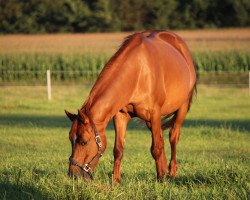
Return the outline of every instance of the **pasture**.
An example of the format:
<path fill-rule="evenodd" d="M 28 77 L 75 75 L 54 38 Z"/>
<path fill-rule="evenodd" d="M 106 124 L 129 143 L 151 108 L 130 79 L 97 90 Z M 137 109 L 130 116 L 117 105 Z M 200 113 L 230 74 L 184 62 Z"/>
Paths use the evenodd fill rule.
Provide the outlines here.
<path fill-rule="evenodd" d="M 71 153 L 71 147 L 68 138 L 68 134 L 71 124 L 64 114 L 64 109 L 74 112 L 81 107 L 91 88 L 90 82 L 94 79 L 107 60 L 115 51 L 127 33 L 107 33 L 101 34 L 17 35 L 0 35 L 0 174 L 0 199 L 7 199 L 250 199 L 250 145 L 250 97 L 246 85 L 227 86 L 198 84 L 198 94 L 194 99 L 189 113 L 183 125 L 180 140 L 177 147 L 177 160 L 179 164 L 178 176 L 174 179 L 166 179 L 162 182 L 157 182 L 156 177 L 155 164 L 150 152 L 151 140 L 151 134 L 143 125 L 132 120 L 129 124 L 126 137 L 124 156 L 122 162 L 121 184 L 115 187 L 112 182 L 114 131 L 112 121 L 107 128 L 108 147 L 94 173 L 95 179 L 91 182 L 77 181 L 71 180 L 67 177 L 68 159 Z M 247 84 L 248 78 L 246 73 L 250 68 L 250 28 L 241 29 L 178 31 L 186 40 L 199 67 L 200 82 L 211 83 L 217 82 L 215 75 L 229 71 L 220 82 Z M 48 68 L 52 68 L 52 101 L 47 101 L 47 91 L 45 85 L 45 74 L 38 74 Z M 170 157 L 170 148 L 167 129 L 164 133 L 167 161 Z M 87 77 L 83 74 L 77 77 L 78 70 L 90 70 L 95 73 Z M 16 71 L 22 71 L 19 75 Z M 55 72 L 60 71 L 61 75 Z"/>
<path fill-rule="evenodd" d="M 129 125 L 126 138 L 125 151 L 122 166 L 122 178 L 120 186 L 113 186 L 111 181 L 113 162 L 112 150 L 114 141 L 114 132 L 111 124 L 107 129 L 108 147 L 98 166 L 95 171 L 95 178 L 94 182 L 72 181 L 67 176 L 68 159 L 71 149 L 68 134 L 70 123 L 64 114 L 63 109 L 66 108 L 73 112 L 80 107 L 83 101 L 87 96 L 90 86 L 54 86 L 53 91 L 53 100 L 48 102 L 46 96 L 46 87 L 13 86 L 0 88 L 1 99 L 0 104 L 0 153 L 0 193 L 2 199 L 249 199 L 249 168 L 250 164 L 249 160 L 250 152 L 249 142 L 250 122 L 250 103 L 247 89 L 231 88 L 220 88 L 199 85 L 198 94 L 194 101 L 188 117 L 183 126 L 180 140 L 178 144 L 177 157 L 179 164 L 178 178 L 171 180 L 167 179 L 162 182 L 157 182 L 154 161 L 150 153 L 151 138 L 150 133 L 146 128 L 132 121 Z M 165 131 L 165 150 L 169 161 L 170 151 L 167 131 Z"/>

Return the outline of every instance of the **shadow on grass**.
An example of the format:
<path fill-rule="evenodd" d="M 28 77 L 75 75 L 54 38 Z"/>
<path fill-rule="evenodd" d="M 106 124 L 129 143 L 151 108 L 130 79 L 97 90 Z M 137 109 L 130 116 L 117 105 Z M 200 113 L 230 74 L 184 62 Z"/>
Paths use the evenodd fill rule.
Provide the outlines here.
<path fill-rule="evenodd" d="M 133 180 L 142 182 L 145 181 L 157 181 L 160 183 L 164 182 L 168 182 L 177 186 L 190 186 L 209 185 L 215 185 L 219 183 L 223 183 L 224 180 L 225 182 L 235 184 L 239 178 L 244 176 L 244 174 L 238 173 L 229 169 L 227 170 L 223 170 L 219 169 L 219 170 L 202 173 L 198 172 L 193 174 L 182 175 L 182 176 L 178 175 L 178 176 L 174 178 L 167 176 L 163 179 L 161 180 L 157 180 L 156 173 L 150 173 L 147 171 L 143 171 L 143 170 L 134 174 L 122 173 L 121 176 L 121 180 L 124 180 L 125 184 L 128 181 Z M 246 180 L 248 178 L 241 178 Z"/>
<path fill-rule="evenodd" d="M 202 173 L 198 172 L 194 174 L 190 174 L 186 176 L 178 176 L 172 180 L 171 181 L 175 184 L 179 186 L 186 185 L 215 185 L 219 183 L 221 184 L 225 183 L 240 184 L 238 180 L 241 179 L 247 179 L 245 176 L 244 172 L 240 172 L 230 169 L 219 169 L 204 173 Z"/>
<path fill-rule="evenodd" d="M 32 185 L 24 185 L 7 182 L 0 182 L 0 198 L 3 199 L 19 200 L 22 199 L 28 200 L 29 199 L 49 199 L 50 197 L 49 195 L 44 192 L 38 190 Z"/>
<path fill-rule="evenodd" d="M 11 169 L 7 168 L 1 171 L 0 182 L 0 199 L 32 199 L 49 199 L 49 195 L 39 187 L 36 187 L 34 183 L 38 182 L 40 178 L 47 178 L 47 176 L 51 176 L 45 170 L 41 169 L 33 168 L 32 173 L 31 171 L 32 176 L 28 177 L 24 175 L 24 171 L 22 171 L 20 167 Z"/>
<path fill-rule="evenodd" d="M 209 185 L 214 184 L 212 180 L 211 181 L 211 177 L 207 177 L 199 174 L 197 174 L 193 176 L 183 176 L 177 177 L 173 179 L 169 178 L 170 182 L 171 182 L 179 186 L 181 186 L 186 185 L 184 186 L 191 185 L 204 185 L 202 184 Z"/>
<path fill-rule="evenodd" d="M 70 128 L 71 122 L 64 116 L 57 116 L 35 115 L 14 115 L 0 115 L 0 125 L 9 126 L 19 127 L 23 127 L 27 128 L 29 127 L 52 128 Z M 186 119 L 183 124 L 183 127 L 207 127 L 222 128 L 220 127 L 229 128 L 235 130 L 245 131 L 250 132 L 250 120 L 228 119 L 229 120 L 205 119 Z M 147 128 L 143 127 L 143 123 L 138 120 L 138 122 L 131 120 L 128 125 L 127 130 L 147 130 Z M 107 128 L 109 129 L 113 129 L 113 124 L 112 119 Z"/>
<path fill-rule="evenodd" d="M 214 174 L 211 174 L 211 177 L 205 176 L 207 175 L 197 174 L 185 176 L 178 176 L 174 178 L 168 176 L 161 180 L 157 180 L 156 172 L 154 173 L 150 173 L 149 175 L 148 171 L 143 171 L 143 170 L 132 175 L 125 173 L 121 173 L 121 184 L 122 182 L 126 183 L 130 181 L 131 180 L 135 180 L 135 182 L 139 181 L 140 182 L 149 181 L 149 182 L 153 181 L 157 181 L 160 183 L 164 182 L 168 182 L 175 185 L 179 186 L 202 185 L 211 185 L 215 183 L 216 179 L 217 178 L 212 175 Z"/>

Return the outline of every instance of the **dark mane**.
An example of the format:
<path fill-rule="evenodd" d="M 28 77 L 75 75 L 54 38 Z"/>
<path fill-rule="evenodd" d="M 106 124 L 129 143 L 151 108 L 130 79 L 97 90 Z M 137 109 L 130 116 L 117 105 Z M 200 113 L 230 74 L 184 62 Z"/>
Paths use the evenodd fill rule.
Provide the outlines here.
<path fill-rule="evenodd" d="M 126 36 L 119 48 L 113 56 L 112 56 L 104 67 L 100 75 L 97 80 L 98 82 L 99 77 L 102 76 L 104 70 L 105 71 L 107 67 L 108 68 L 113 65 L 116 60 L 123 55 L 130 49 L 140 44 L 141 43 L 141 39 L 142 33 L 139 32 Z"/>
<path fill-rule="evenodd" d="M 139 33 L 135 33 L 130 35 L 126 37 L 118 50 L 110 59 L 104 67 L 102 71 L 98 77 L 96 81 L 96 83 L 94 87 L 93 86 L 93 90 L 97 84 L 98 86 L 98 81 L 99 83 L 101 79 L 103 79 L 104 74 L 106 77 L 107 72 L 111 70 L 111 66 L 113 66 L 118 59 L 118 58 L 121 59 L 125 57 L 126 53 L 134 47 L 140 44 L 142 40 L 142 35 L 139 31 Z"/>
<path fill-rule="evenodd" d="M 81 109 L 85 109 L 83 108 L 87 105 L 86 104 L 90 103 L 91 97 L 98 89 L 99 87 L 99 85 L 103 84 L 104 79 L 108 80 L 108 78 L 112 75 L 112 71 L 118 67 L 117 64 L 118 64 L 117 60 L 123 59 L 126 57 L 126 53 L 132 49 L 133 48 L 139 45 L 142 41 L 143 33 L 139 32 L 135 33 L 134 33 L 126 37 L 125 38 L 122 43 L 118 50 L 116 52 L 109 60 L 105 65 L 98 77 L 92 89 L 88 98 L 83 105 Z"/>

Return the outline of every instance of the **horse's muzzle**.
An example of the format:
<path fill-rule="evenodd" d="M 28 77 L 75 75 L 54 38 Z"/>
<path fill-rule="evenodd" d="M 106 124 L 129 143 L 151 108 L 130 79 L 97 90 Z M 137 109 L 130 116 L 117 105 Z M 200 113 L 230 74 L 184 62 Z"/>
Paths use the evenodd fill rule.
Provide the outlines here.
<path fill-rule="evenodd" d="M 76 166 L 70 165 L 68 171 L 68 175 L 70 178 L 74 178 L 75 180 L 79 178 L 81 178 L 85 180 L 93 180 L 93 177 L 89 174 L 80 168 L 79 168 Z"/>

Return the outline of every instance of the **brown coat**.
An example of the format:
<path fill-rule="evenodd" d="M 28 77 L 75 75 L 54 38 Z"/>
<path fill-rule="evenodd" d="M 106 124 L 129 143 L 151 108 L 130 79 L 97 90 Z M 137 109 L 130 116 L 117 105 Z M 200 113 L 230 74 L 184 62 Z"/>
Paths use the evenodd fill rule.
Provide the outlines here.
<path fill-rule="evenodd" d="M 162 127 L 172 127 L 170 131 L 171 155 L 171 159 L 169 167 L 171 176 L 175 176 L 177 171 L 176 152 L 176 147 L 180 132 L 180 127 L 189 109 L 196 82 L 196 77 L 195 68 L 189 51 L 183 40 L 175 33 L 162 31 L 146 31 L 128 36 L 121 47 L 105 66 L 92 89 L 89 96 L 82 107 L 80 112 L 84 114 L 83 118 L 88 118 L 92 120 L 100 134 L 103 142 L 103 152 L 106 147 L 106 142 L 105 129 L 110 119 L 114 117 L 116 136 L 114 151 L 115 162 L 114 163 L 114 181 L 119 182 L 120 178 L 120 166 L 122 155 L 127 122 L 133 117 L 138 117 L 145 121 L 152 134 L 152 144 L 151 151 L 156 163 L 157 173 L 157 177 L 161 178 L 168 173 L 164 149 L 164 144 L 162 132 Z M 87 147 L 81 148 L 83 149 L 79 155 L 74 154 L 74 149 L 72 155 L 83 164 L 95 154 L 97 148 L 88 145 L 90 149 L 95 149 L 92 155 L 86 155 L 84 160 L 79 158 Z M 172 115 L 172 119 L 168 121 L 162 126 L 162 117 Z M 75 166 L 70 166 L 70 170 L 76 171 Z M 75 134 L 77 139 L 76 131 L 71 131 L 70 134 Z M 84 136 L 83 127 L 80 135 Z"/>

